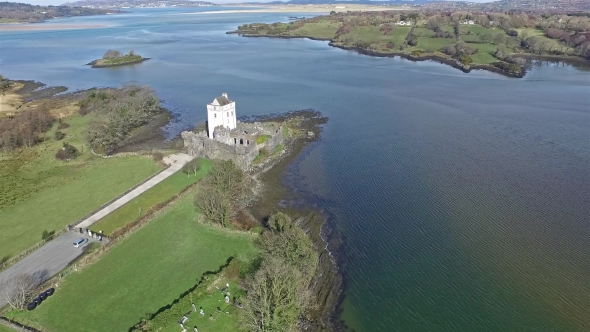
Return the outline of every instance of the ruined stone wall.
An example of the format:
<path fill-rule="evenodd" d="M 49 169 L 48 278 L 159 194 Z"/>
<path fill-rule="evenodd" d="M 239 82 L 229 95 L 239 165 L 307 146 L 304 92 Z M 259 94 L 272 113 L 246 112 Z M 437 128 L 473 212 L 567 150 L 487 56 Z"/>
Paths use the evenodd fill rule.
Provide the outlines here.
<path fill-rule="evenodd" d="M 235 130 L 241 130 L 242 135 L 244 130 L 251 132 L 255 130 L 260 133 L 272 136 L 261 144 L 257 144 L 254 136 L 246 135 L 249 139 L 250 144 L 239 145 L 241 144 L 234 145 L 229 133 L 224 130 L 220 132 L 220 141 L 215 139 L 210 139 L 205 131 L 197 133 L 185 131 L 181 133 L 187 153 L 198 157 L 202 157 L 210 159 L 231 160 L 239 167 L 243 170 L 247 170 L 253 161 L 259 153 L 259 150 L 265 147 L 272 153 L 275 148 L 283 142 L 282 132 L 281 128 L 275 129 L 274 127 L 262 126 L 258 124 L 248 124 L 240 123 Z"/>

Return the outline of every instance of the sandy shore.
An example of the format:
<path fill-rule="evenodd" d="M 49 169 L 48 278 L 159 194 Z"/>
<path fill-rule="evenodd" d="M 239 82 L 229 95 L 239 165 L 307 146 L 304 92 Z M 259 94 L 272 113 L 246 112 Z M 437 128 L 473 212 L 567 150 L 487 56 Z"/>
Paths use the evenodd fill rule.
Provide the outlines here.
<path fill-rule="evenodd" d="M 240 13 L 307 13 L 305 12 L 314 13 L 328 13 L 332 11 L 338 12 L 355 11 L 377 11 L 400 10 L 408 9 L 407 6 L 384 6 L 337 4 L 332 5 L 280 5 L 272 6 L 274 5 L 256 6 L 240 6 L 245 9 L 224 10 L 188 13 L 185 14 L 195 14 L 199 15 L 204 14 L 217 14 Z M 257 8 L 255 9 L 247 9 L 249 8 Z"/>
<path fill-rule="evenodd" d="M 26 24 L 0 24 L 0 31 L 31 31 L 54 30 L 58 30 L 81 29 L 102 28 L 107 27 L 107 25 L 95 24 L 40 24 L 36 23 L 31 24 L 30 23 Z"/>

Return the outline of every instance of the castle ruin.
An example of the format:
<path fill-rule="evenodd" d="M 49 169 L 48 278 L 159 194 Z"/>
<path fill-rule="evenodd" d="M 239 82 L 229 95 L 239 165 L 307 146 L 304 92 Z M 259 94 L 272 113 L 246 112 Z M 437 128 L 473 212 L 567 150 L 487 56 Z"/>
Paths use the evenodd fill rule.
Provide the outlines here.
<path fill-rule="evenodd" d="M 190 155 L 211 159 L 231 160 L 243 170 L 247 170 L 263 148 L 271 153 L 283 142 L 282 127 L 277 123 L 262 123 L 258 122 L 248 123 L 237 121 L 235 102 L 230 100 L 225 92 L 219 97 L 215 98 L 207 107 L 207 129 L 199 132 L 185 131 L 181 133 L 185 147 Z"/>

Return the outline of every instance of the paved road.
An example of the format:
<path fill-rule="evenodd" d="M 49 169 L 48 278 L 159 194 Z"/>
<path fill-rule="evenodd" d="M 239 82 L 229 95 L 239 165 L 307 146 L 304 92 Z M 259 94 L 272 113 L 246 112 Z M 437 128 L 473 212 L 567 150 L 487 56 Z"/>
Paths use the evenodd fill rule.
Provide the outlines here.
<path fill-rule="evenodd" d="M 8 279 L 22 273 L 30 273 L 42 270 L 47 270 L 47 278 L 51 277 L 59 272 L 83 253 L 83 249 L 73 247 L 73 242 L 77 239 L 84 237 L 90 239 L 89 243 L 98 241 L 91 238 L 86 233 L 82 234 L 73 231 L 69 231 L 46 244 L 6 270 L 0 273 L 0 281 Z M 164 162 L 172 165 L 170 167 L 145 183 L 81 222 L 77 227 L 86 228 L 110 213 L 154 186 L 179 170 L 194 157 L 184 154 L 176 154 L 165 157 Z M 0 309 L 7 303 L 0 297 Z"/>
<path fill-rule="evenodd" d="M 0 281 L 9 279 L 17 275 L 24 273 L 31 273 L 42 270 L 47 270 L 47 279 L 58 273 L 79 256 L 83 253 L 83 248 L 87 246 L 92 242 L 97 242 L 98 240 L 89 237 L 87 233 L 81 234 L 71 231 L 64 234 L 49 242 L 0 274 Z M 73 246 L 74 241 L 83 237 L 89 239 L 89 242 L 82 248 L 77 248 Z M 0 298 L 0 308 L 7 304 L 4 299 Z"/>

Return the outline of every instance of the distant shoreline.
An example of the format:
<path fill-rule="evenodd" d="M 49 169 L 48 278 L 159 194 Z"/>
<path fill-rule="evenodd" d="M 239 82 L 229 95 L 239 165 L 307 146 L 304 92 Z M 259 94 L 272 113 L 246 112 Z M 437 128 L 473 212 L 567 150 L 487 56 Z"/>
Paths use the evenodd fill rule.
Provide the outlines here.
<path fill-rule="evenodd" d="M 105 28 L 109 26 L 105 24 L 50 24 L 26 23 L 7 23 L 3 24 L 0 24 L 0 31 L 35 31 L 58 30 L 88 29 Z"/>
<path fill-rule="evenodd" d="M 186 15 L 225 14 L 238 13 L 329 13 L 332 11 L 338 12 L 355 11 L 386 11 L 401 10 L 408 9 L 401 6 L 383 6 L 371 5 L 341 4 L 309 5 L 268 5 L 262 4 L 260 5 L 244 6 L 238 6 L 243 8 L 259 8 L 257 9 L 237 9 L 201 12 L 183 13 Z"/>

